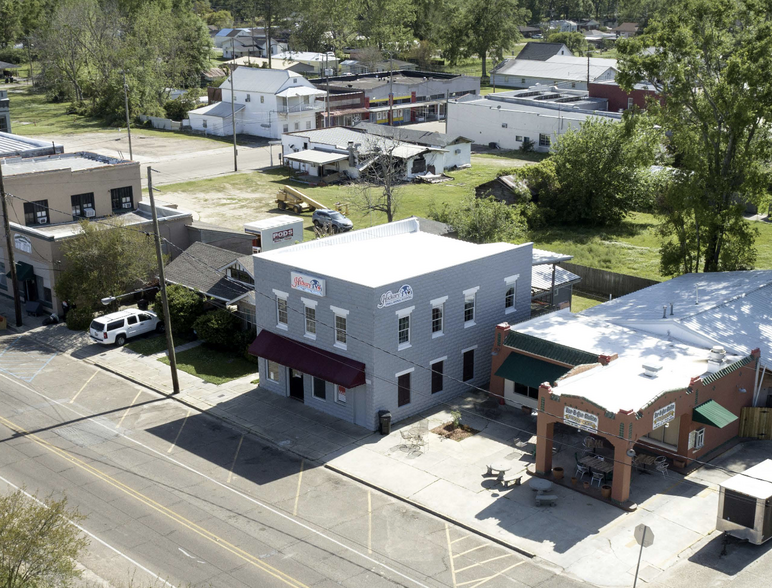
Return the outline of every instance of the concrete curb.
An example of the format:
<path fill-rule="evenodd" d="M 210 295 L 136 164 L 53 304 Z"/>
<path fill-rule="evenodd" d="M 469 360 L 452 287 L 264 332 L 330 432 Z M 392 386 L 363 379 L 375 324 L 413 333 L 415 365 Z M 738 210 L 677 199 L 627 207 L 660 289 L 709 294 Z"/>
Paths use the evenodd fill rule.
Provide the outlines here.
<path fill-rule="evenodd" d="M 328 469 L 398 500 L 440 519 L 451 523 L 468 531 L 491 541 L 531 559 L 535 558 L 536 555 L 524 549 L 502 539 L 489 534 L 474 527 L 426 506 L 381 487 L 337 467 L 329 464 L 324 464 L 324 467 Z"/>

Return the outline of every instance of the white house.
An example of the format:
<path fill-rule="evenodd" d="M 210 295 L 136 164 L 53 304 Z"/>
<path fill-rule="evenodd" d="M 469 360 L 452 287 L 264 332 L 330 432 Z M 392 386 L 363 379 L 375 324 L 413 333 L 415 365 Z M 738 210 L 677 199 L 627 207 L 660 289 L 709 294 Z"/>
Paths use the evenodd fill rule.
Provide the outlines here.
<path fill-rule="evenodd" d="M 448 102 L 447 134 L 470 138 L 474 143 L 487 145 L 493 143 L 504 149 L 518 149 L 527 141 L 533 142 L 535 151 L 548 152 L 557 137 L 572 128 L 576 128 L 589 118 L 600 117 L 617 122 L 622 119 L 619 113 L 606 112 L 607 100 L 589 97 L 587 92 L 575 90 L 554 91 L 551 87 L 535 86 L 525 90 L 490 94 L 483 98 L 463 99 Z"/>
<path fill-rule="evenodd" d="M 577 57 L 561 55 L 556 55 L 545 60 L 529 59 L 510 59 L 492 73 L 497 87 L 527 88 L 538 84 L 563 88 L 587 90 L 588 77 L 590 82 L 610 80 L 614 80 L 617 72 L 617 63 L 615 59 Z"/>
<path fill-rule="evenodd" d="M 472 141 L 466 137 L 387 126 L 370 123 L 360 123 L 354 127 L 334 127 L 309 131 L 301 131 L 282 135 L 282 150 L 284 163 L 293 169 L 310 176 L 322 177 L 343 174 L 351 178 L 357 178 L 364 169 L 374 161 L 374 154 L 379 151 L 391 153 L 393 157 L 404 161 L 406 178 L 427 174 L 440 174 L 445 170 L 470 164 Z"/>
<path fill-rule="evenodd" d="M 293 61 L 308 65 L 314 68 L 314 74 L 323 75 L 325 68 L 332 69 L 331 75 L 338 71 L 339 61 L 332 52 L 326 53 L 287 51 L 275 53 L 274 58 L 280 59 L 284 59 Z"/>
<path fill-rule="evenodd" d="M 550 29 L 559 29 L 560 32 L 577 32 L 577 23 L 573 21 L 567 20 L 554 20 L 549 23 Z"/>
<path fill-rule="evenodd" d="M 278 139 L 283 133 L 316 128 L 316 112 L 323 107 L 323 101 L 316 101 L 317 96 L 325 96 L 326 92 L 315 87 L 304 77 L 291 71 L 243 67 L 239 67 L 221 84 L 222 102 L 188 112 L 192 130 L 219 136 L 229 135 L 232 131 L 231 111 L 235 110 L 236 133 Z M 231 75 L 233 79 L 234 108 L 231 107 Z"/>

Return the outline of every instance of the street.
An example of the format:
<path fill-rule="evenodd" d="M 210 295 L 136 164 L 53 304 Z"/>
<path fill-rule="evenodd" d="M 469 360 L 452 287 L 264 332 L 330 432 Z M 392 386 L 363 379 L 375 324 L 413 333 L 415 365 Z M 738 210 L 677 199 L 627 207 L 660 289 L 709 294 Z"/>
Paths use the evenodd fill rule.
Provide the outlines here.
<path fill-rule="evenodd" d="M 0 341 L 0 440 L 0 485 L 7 492 L 15 485 L 40 496 L 66 494 L 71 504 L 88 516 L 82 527 L 91 537 L 91 545 L 81 564 L 116 586 L 181 585 L 235 588 L 241 586 L 404 586 L 543 587 L 580 585 L 527 558 L 412 507 L 225 426 L 216 419 L 119 378 L 75 358 L 57 354 L 28 335 L 4 335 Z"/>

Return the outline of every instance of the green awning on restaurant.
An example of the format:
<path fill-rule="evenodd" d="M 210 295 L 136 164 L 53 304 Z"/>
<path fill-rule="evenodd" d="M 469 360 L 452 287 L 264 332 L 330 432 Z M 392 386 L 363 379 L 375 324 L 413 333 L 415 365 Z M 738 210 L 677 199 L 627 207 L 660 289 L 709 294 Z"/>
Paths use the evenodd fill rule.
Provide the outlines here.
<path fill-rule="evenodd" d="M 494 375 L 531 387 L 538 388 L 543 382 L 548 382 L 552 383 L 568 372 L 571 368 L 554 364 L 535 358 L 512 352 L 505 360 Z"/>
<path fill-rule="evenodd" d="M 17 281 L 26 281 L 34 279 L 34 267 L 31 265 L 24 262 L 17 262 L 16 267 Z M 10 271 L 5 275 L 10 278 L 12 273 Z"/>
<path fill-rule="evenodd" d="M 723 428 L 738 419 L 737 416 L 713 400 L 709 400 L 693 409 L 692 421 L 719 428 Z"/>

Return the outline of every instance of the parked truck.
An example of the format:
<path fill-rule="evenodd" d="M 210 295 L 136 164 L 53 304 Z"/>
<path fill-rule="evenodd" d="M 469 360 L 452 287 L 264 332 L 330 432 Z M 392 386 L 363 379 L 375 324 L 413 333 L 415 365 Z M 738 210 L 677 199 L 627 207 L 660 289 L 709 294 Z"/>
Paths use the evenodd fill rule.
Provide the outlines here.
<path fill-rule="evenodd" d="M 303 218 L 286 215 L 281 215 L 245 224 L 244 229 L 247 234 L 253 235 L 252 246 L 253 253 L 259 253 L 276 249 L 304 241 L 303 228 Z"/>

